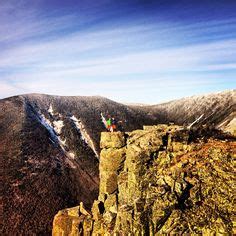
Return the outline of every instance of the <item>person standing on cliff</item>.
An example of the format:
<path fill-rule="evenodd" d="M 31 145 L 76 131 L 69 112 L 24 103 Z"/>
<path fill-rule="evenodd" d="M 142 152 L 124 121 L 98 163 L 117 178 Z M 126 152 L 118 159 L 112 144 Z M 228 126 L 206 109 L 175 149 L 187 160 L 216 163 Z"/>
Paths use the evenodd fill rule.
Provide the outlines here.
<path fill-rule="evenodd" d="M 107 120 L 103 115 L 101 112 L 101 116 L 102 122 L 108 131 L 112 132 L 117 131 L 118 127 L 117 125 L 120 123 L 122 123 L 122 121 L 117 122 L 115 118 L 113 116 L 112 119 L 110 115 L 109 114 Z"/>
<path fill-rule="evenodd" d="M 106 126 L 108 130 L 112 132 L 111 130 L 112 126 L 112 122 L 111 117 L 112 116 L 108 115 L 108 119 L 106 121 Z"/>
<path fill-rule="evenodd" d="M 101 114 L 101 118 L 102 122 L 107 130 L 110 131 L 111 124 L 111 120 L 109 115 L 108 114 L 108 119 L 107 119 L 104 117 L 102 111 Z"/>
<path fill-rule="evenodd" d="M 117 130 L 117 122 L 115 118 L 113 117 L 112 116 L 111 125 L 111 132 L 113 132 Z"/>

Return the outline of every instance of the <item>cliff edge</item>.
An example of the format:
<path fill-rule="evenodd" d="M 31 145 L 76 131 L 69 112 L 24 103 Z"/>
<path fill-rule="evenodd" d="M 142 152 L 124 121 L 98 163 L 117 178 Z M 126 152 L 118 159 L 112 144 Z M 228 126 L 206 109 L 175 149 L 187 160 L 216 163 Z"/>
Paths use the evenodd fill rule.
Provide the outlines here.
<path fill-rule="evenodd" d="M 54 218 L 53 229 L 53 236 L 64 235 L 151 235 L 174 234 L 197 234 L 210 235 L 221 234 L 232 235 L 236 232 L 234 228 L 236 221 L 233 216 L 235 215 L 234 202 L 235 198 L 233 186 L 235 186 L 235 173 L 233 165 L 236 155 L 236 143 L 234 139 L 227 139 L 221 140 L 215 136 L 204 138 L 178 126 L 159 125 L 144 127 L 144 130 L 138 130 L 128 133 L 117 132 L 113 133 L 101 133 L 101 147 L 100 164 L 99 168 L 100 176 L 99 197 L 93 204 L 91 211 L 86 210 L 82 203 L 77 207 L 60 211 Z"/>

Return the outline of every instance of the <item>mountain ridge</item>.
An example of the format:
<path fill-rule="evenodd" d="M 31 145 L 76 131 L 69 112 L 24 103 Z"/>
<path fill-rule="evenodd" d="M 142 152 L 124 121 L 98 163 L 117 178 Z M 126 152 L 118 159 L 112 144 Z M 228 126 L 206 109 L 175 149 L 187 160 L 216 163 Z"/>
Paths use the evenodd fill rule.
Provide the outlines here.
<path fill-rule="evenodd" d="M 223 98 L 215 96 L 207 105 L 195 102 L 195 106 L 186 107 L 179 105 L 177 109 L 173 103 L 169 108 L 158 105 L 153 107 L 139 107 L 127 106 L 99 96 L 76 96 L 66 97 L 37 94 L 30 94 L 10 97 L 0 100 L 0 154 L 4 180 L 3 192 L 4 214 L 3 233 L 8 234 L 16 232 L 20 234 L 26 232 L 33 234 L 43 233 L 49 235 L 51 231 L 52 221 L 58 210 L 74 206 L 83 201 L 86 207 L 90 207 L 97 196 L 99 179 L 98 168 L 100 152 L 100 133 L 106 130 L 101 120 L 101 111 L 105 117 L 109 114 L 122 121 L 122 128 L 126 131 L 140 129 L 145 125 L 152 125 L 171 122 L 178 123 L 188 126 L 202 115 L 201 108 L 205 108 L 208 115 L 210 108 L 216 106 L 212 117 L 194 124 L 191 129 L 201 126 L 212 126 L 214 119 L 218 122 L 213 125 L 213 129 L 223 123 L 220 127 L 223 131 L 235 116 L 235 90 L 224 94 Z M 230 131 L 235 130 L 234 121 Z M 217 112 L 217 108 L 221 108 L 221 112 Z"/>

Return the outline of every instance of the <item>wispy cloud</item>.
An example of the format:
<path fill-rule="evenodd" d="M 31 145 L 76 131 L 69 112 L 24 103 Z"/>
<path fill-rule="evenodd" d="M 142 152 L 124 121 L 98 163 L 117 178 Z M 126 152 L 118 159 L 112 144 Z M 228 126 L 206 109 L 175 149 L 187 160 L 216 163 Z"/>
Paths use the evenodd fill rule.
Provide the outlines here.
<path fill-rule="evenodd" d="M 195 21 L 180 22 L 153 15 L 138 17 L 134 14 L 117 17 L 115 10 L 112 16 L 101 13 L 106 1 L 101 2 L 97 5 L 92 5 L 86 9 L 87 15 L 80 10 L 62 14 L 55 10 L 49 14 L 42 11 L 42 6 L 39 2 L 31 7 L 25 5 L 25 1 L 0 4 L 0 47 L 1 51 L 0 62 L 0 96 L 3 97 L 15 94 L 28 92 L 57 93 L 62 95 L 97 94 L 116 99 L 119 95 L 124 98 L 119 100 L 146 102 L 156 102 L 177 97 L 186 90 L 190 93 L 198 93 L 202 91 L 211 91 L 235 87 L 236 83 L 233 79 L 236 73 L 236 18 Z M 142 99 L 138 96 L 141 92 L 145 94 Z M 17 10 L 13 7 L 15 3 L 18 7 Z M 111 22 L 107 22 L 110 16 Z"/>

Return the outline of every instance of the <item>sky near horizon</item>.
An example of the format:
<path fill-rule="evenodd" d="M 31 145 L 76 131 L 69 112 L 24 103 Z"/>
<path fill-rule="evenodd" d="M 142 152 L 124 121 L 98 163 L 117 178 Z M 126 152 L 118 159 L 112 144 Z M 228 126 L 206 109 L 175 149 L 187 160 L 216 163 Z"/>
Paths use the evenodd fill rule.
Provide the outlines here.
<path fill-rule="evenodd" d="M 0 98 L 27 93 L 40 93 L 60 95 L 101 95 L 120 102 L 153 104 L 188 96 L 221 91 L 236 88 L 236 0 L 230 0 L 141 0 L 42 0 L 0 0 Z"/>

